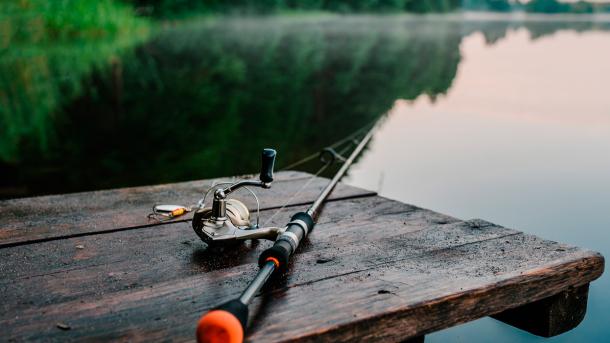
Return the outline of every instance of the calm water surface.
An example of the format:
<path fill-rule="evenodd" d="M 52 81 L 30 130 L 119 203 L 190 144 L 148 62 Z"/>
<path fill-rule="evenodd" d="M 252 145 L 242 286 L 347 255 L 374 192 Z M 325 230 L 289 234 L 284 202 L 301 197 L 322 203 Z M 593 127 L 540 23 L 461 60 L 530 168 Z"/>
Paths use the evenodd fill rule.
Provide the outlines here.
<path fill-rule="evenodd" d="M 609 21 L 540 19 L 519 21 L 504 16 L 485 21 L 451 17 L 332 17 L 237 19 L 195 22 L 162 29 L 147 40 L 47 46 L 21 42 L 0 54 L 0 196 L 5 198 L 197 179 L 256 171 L 261 147 L 277 147 L 280 168 L 320 149 L 380 116 L 385 116 L 382 127 L 346 180 L 350 184 L 380 191 L 382 195 L 463 218 L 481 218 L 548 238 L 595 249 L 610 257 L 610 98 L 607 85 L 610 76 L 610 25 Z M 550 341 L 601 341 L 610 335 L 610 278 L 605 276 L 591 286 L 589 308 L 585 321 L 577 328 Z M 543 340 L 487 318 L 428 336 L 427 341 L 534 342 Z M 317 165 L 303 165 L 304 170 L 315 170 Z"/>
<path fill-rule="evenodd" d="M 348 183 L 378 190 L 382 195 L 463 218 L 481 218 L 543 237 L 589 248 L 610 257 L 610 99 L 607 83 L 610 77 L 610 34 L 606 32 L 561 30 L 551 35 L 532 40 L 527 29 L 516 29 L 490 46 L 481 32 L 466 35 L 460 43 L 461 59 L 455 79 L 447 93 L 432 102 L 424 95 L 413 101 L 397 100 L 367 153 L 352 171 Z M 574 330 L 549 340 L 554 342 L 603 341 L 610 337 L 610 293 L 610 277 L 605 275 L 591 285 L 588 313 L 583 323 Z M 546 341 L 487 318 L 427 336 L 426 342 L 464 341 L 525 342 Z"/>

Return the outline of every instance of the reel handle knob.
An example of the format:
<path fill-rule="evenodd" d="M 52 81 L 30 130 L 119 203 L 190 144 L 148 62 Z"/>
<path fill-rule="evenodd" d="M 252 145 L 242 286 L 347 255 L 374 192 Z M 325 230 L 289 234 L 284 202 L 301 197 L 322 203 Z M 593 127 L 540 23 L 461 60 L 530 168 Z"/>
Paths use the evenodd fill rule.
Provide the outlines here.
<path fill-rule="evenodd" d="M 262 154 L 262 163 L 260 176 L 260 180 L 265 183 L 271 183 L 273 180 L 273 172 L 276 155 L 276 150 L 272 149 L 263 149 Z"/>

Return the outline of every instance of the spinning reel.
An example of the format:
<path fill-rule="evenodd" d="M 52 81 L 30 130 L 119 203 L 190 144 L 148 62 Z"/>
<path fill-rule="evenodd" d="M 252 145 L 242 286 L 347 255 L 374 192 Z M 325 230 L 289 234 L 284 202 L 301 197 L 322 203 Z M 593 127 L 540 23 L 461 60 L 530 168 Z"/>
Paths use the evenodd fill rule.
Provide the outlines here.
<path fill-rule="evenodd" d="M 212 207 L 198 209 L 194 214 L 192 224 L 194 231 L 206 243 L 211 245 L 224 244 L 251 239 L 266 239 L 273 240 L 286 229 L 285 228 L 273 227 L 259 228 L 258 224 L 252 225 L 248 208 L 244 203 L 236 199 L 228 199 L 229 195 L 239 189 L 246 187 L 260 187 L 266 189 L 270 188 L 273 180 L 273 171 L 276 155 L 276 151 L 272 149 L 264 149 L 262 153 L 262 164 L 259 180 L 241 180 L 231 184 L 224 188 L 220 187 L 214 189 Z M 206 202 L 204 198 L 200 207 Z"/>

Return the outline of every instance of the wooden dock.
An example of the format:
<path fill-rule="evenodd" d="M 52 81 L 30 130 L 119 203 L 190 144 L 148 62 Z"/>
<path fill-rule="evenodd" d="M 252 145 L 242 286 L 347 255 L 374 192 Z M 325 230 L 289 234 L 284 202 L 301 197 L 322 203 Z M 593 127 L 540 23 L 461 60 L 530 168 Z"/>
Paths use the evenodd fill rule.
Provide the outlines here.
<path fill-rule="evenodd" d="M 598 253 L 550 241 L 477 219 L 463 220 L 381 197 L 373 192 L 340 184 L 334 191 L 314 230 L 295 254 L 289 273 L 268 287 L 255 299 L 247 341 L 422 341 L 426 334 L 488 315 L 539 336 L 551 337 L 575 327 L 585 316 L 588 285 L 603 273 L 604 258 Z M 3 341 L 106 341 L 193 341 L 197 320 L 207 310 L 225 300 L 236 297 L 257 271 L 257 255 L 272 244 L 268 241 L 250 242 L 212 254 L 193 232 L 188 216 L 166 224 L 146 219 L 154 203 L 192 204 L 214 181 L 206 180 L 183 183 L 11 200 L 0 202 L 0 323 Z M 259 191 L 262 221 L 272 215 L 310 176 L 299 172 L 280 172 L 270 190 Z M 284 225 L 291 214 L 313 200 L 328 180 L 317 177 L 307 189 L 274 219 L 272 225 Z"/>

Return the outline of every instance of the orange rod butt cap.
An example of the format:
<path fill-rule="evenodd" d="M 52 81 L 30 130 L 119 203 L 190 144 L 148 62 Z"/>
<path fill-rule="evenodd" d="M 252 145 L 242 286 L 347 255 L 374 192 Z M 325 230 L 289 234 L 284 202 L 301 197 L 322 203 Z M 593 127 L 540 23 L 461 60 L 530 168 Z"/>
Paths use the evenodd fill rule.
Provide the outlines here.
<path fill-rule="evenodd" d="M 244 330 L 240 321 L 232 313 L 222 310 L 213 310 L 202 316 L 198 323 L 196 333 L 198 343 L 242 343 L 244 336 Z"/>

